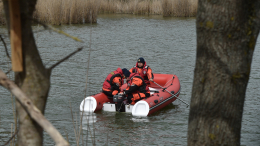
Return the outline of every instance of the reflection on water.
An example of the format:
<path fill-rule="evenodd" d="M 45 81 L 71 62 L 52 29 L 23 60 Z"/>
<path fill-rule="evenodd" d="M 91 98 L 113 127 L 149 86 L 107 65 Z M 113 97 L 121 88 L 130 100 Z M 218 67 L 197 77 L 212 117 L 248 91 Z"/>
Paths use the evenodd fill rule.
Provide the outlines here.
<path fill-rule="evenodd" d="M 82 125 L 84 130 L 85 125 L 87 130 L 87 125 L 97 122 L 97 118 L 95 113 L 91 112 L 80 112 L 80 113 L 82 120 Z"/>
<path fill-rule="evenodd" d="M 131 119 L 133 122 L 150 122 L 149 119 L 150 118 L 144 117 L 136 117 L 136 116 Z"/>
<path fill-rule="evenodd" d="M 176 106 L 177 106 L 186 105 L 179 100 L 180 99 L 176 99 L 172 104 Z"/>

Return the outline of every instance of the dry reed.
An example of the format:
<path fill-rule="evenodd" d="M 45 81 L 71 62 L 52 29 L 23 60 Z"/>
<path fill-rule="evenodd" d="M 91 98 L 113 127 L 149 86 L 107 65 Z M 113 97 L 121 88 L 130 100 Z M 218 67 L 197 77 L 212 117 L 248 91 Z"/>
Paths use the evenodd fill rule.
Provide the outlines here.
<path fill-rule="evenodd" d="M 101 0 L 100 2 L 99 13 L 117 13 L 144 14 L 148 14 L 168 16 L 181 17 L 192 17 L 196 16 L 197 6 L 197 0 Z"/>
<path fill-rule="evenodd" d="M 36 10 L 34 14 L 34 18 L 35 18 L 42 22 L 58 25 L 63 24 L 91 23 L 97 23 L 97 17 L 98 13 L 110 13 L 133 14 L 158 15 L 178 17 L 192 17 L 196 16 L 197 10 L 197 4 L 198 0 L 38 0 L 36 7 Z M 4 14 L 3 9 L 2 3 L 0 3 L 0 24 L 5 24 Z"/>
<path fill-rule="evenodd" d="M 3 2 L 0 0 L 0 25 L 5 25 L 6 23 L 4 11 Z"/>
<path fill-rule="evenodd" d="M 117 13 L 134 14 L 161 14 L 162 10 L 161 3 L 162 0 L 102 0 L 100 3 L 99 13 Z"/>
<path fill-rule="evenodd" d="M 97 0 L 38 0 L 38 2 L 36 6 L 36 10 L 34 14 L 34 18 L 38 19 L 41 22 L 58 25 L 63 24 L 68 24 L 89 23 L 96 23 L 97 19 L 98 7 L 99 1 Z"/>
<path fill-rule="evenodd" d="M 163 0 L 162 4 L 163 10 L 163 16 L 167 16 L 184 17 L 194 17 L 196 15 L 197 11 L 197 0 Z"/>

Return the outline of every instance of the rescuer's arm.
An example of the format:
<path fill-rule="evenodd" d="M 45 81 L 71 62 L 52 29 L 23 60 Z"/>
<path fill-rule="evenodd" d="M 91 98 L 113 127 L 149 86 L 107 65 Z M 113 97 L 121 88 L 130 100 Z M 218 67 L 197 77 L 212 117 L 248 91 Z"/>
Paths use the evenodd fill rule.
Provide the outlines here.
<path fill-rule="evenodd" d="M 149 81 L 153 81 L 153 79 L 152 70 L 149 66 L 147 72 L 147 76 L 149 80 Z"/>

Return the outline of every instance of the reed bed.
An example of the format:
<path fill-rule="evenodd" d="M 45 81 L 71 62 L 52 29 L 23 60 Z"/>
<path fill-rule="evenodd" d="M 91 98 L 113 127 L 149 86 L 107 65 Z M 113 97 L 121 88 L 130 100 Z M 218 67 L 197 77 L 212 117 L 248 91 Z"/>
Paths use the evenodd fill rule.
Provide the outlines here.
<path fill-rule="evenodd" d="M 0 25 L 5 25 L 6 23 L 4 11 L 3 2 L 0 0 Z"/>
<path fill-rule="evenodd" d="M 196 16 L 197 12 L 197 6 L 198 0 L 163 0 L 162 4 L 163 10 L 163 16 L 167 16 L 184 17 L 192 17 Z"/>
<path fill-rule="evenodd" d="M 192 17 L 196 16 L 197 10 L 197 6 L 198 0 L 37 0 L 36 10 L 33 17 L 38 20 L 45 23 L 57 25 L 64 24 L 92 23 L 96 23 L 98 13 L 111 13 L 130 14 L 155 15 L 159 15 L 177 17 Z M 4 13 L 2 3 L 0 3 L 0 24 L 5 24 Z"/>
<path fill-rule="evenodd" d="M 36 7 L 36 10 L 33 17 L 41 22 L 58 25 L 63 24 L 70 24 L 89 23 L 96 23 L 97 21 L 97 17 L 99 4 L 99 0 L 38 0 Z"/>
<path fill-rule="evenodd" d="M 162 14 L 162 0 L 102 0 L 100 3 L 99 13 L 115 13 L 132 14 L 153 14 L 158 15 Z"/>
<path fill-rule="evenodd" d="M 100 2 L 99 13 L 115 13 L 136 14 L 147 14 L 168 16 L 181 17 L 192 17 L 196 16 L 197 8 L 197 4 L 198 0 L 101 0 Z"/>

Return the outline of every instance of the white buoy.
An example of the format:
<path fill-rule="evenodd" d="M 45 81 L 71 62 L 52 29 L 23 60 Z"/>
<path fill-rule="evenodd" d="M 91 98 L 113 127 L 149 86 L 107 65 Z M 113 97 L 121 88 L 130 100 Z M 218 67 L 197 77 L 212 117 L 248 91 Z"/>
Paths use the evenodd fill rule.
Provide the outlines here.
<path fill-rule="evenodd" d="M 94 112 L 97 106 L 97 103 L 95 98 L 90 96 L 91 97 L 87 97 L 81 102 L 80 107 L 80 111 Z"/>
<path fill-rule="evenodd" d="M 149 106 L 147 102 L 142 100 L 140 101 L 138 101 L 134 106 L 132 110 L 132 115 L 135 116 L 147 116 L 149 112 Z"/>

